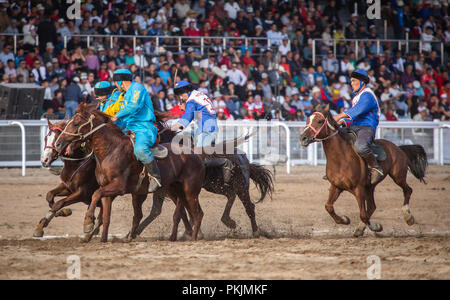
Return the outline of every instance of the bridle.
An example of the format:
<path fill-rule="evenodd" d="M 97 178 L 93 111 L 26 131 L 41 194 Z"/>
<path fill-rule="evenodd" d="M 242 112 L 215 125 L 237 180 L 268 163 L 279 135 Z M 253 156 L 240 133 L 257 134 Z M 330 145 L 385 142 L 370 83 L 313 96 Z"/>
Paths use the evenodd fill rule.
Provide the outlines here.
<path fill-rule="evenodd" d="M 305 132 L 308 128 L 312 130 L 315 134 L 313 138 L 313 142 L 323 141 L 328 139 L 332 137 L 338 133 L 338 130 L 335 128 L 329 123 L 327 118 L 320 112 L 315 112 L 310 116 L 315 115 L 317 115 L 321 116 L 324 120 L 324 122 L 321 127 L 317 130 L 311 125 L 314 118 L 315 117 L 311 118 L 309 124 L 306 125 L 305 130 Z M 325 138 L 319 139 L 317 137 L 323 129 L 325 126 L 326 134 L 327 135 Z M 329 128 L 334 131 L 331 135 L 328 135 L 328 128 Z"/>
<path fill-rule="evenodd" d="M 56 149 L 57 148 L 53 145 L 48 146 L 47 143 L 44 148 L 44 152 L 47 149 L 51 149 L 55 151 L 57 154 L 56 159 L 58 156 L 61 160 L 74 161 L 79 161 L 84 160 L 88 158 L 93 155 L 93 150 L 87 155 L 81 158 L 75 158 L 67 157 L 60 155 Z M 58 131 L 62 133 L 64 130 L 59 127 L 53 127 L 48 129 L 51 132 Z M 85 143 L 84 142 L 81 146 L 81 148 L 83 148 L 85 147 Z M 56 142 L 55 140 L 54 144 Z"/>
<path fill-rule="evenodd" d="M 58 127 L 53 127 L 48 129 L 50 130 L 48 131 L 52 132 L 56 130 L 57 130 L 61 132 L 63 132 L 63 129 L 62 129 Z M 44 151 L 47 149 L 51 149 L 57 151 L 55 147 L 53 146 L 55 145 L 48 146 L 46 142 L 44 149 Z"/>
<path fill-rule="evenodd" d="M 107 125 L 107 123 L 103 123 L 95 127 L 94 128 L 93 121 L 95 119 L 95 115 L 91 114 L 88 120 L 84 123 L 79 126 L 77 131 L 76 133 L 66 132 L 66 130 L 71 122 L 75 119 L 72 118 L 58 137 L 58 138 L 55 143 L 58 141 L 61 136 L 65 134 L 71 136 L 79 137 L 79 139 L 77 140 L 72 141 L 72 142 L 85 140 L 86 138 L 94 133 L 103 127 Z M 81 130 L 85 125 L 90 125 L 90 131 L 85 134 L 81 134 Z M 81 115 L 82 114 L 77 113 L 76 115 L 79 115 L 82 119 L 87 119 Z"/>

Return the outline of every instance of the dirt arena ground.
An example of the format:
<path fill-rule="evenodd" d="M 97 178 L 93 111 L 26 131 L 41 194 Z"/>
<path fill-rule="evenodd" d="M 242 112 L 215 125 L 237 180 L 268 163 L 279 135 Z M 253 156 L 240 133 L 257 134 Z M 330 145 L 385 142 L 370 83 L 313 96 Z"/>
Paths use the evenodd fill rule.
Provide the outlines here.
<path fill-rule="evenodd" d="M 148 228 L 136 242 L 122 243 L 119 238 L 127 233 L 132 221 L 131 197 L 127 196 L 114 200 L 109 243 L 103 244 L 96 238 L 88 244 L 81 243 L 79 237 L 82 233 L 82 222 L 86 206 L 79 204 L 72 206 L 73 215 L 66 218 L 55 218 L 46 230 L 44 239 L 32 239 L 33 229 L 48 210 L 45 198 L 46 192 L 58 184 L 59 179 L 44 169 L 27 169 L 27 177 L 20 177 L 20 169 L 0 169 L 0 279 L 65 279 L 68 266 L 67 256 L 79 255 L 81 264 L 81 279 L 367 279 L 368 257 L 375 254 L 381 259 L 381 279 L 450 279 L 450 166 L 430 166 L 427 175 L 428 185 L 423 185 L 410 174 L 408 182 L 414 190 L 411 201 L 411 209 L 417 223 L 410 227 L 403 221 L 401 210 L 403 199 L 402 191 L 389 179 L 379 185 L 376 195 L 377 210 L 372 219 L 382 224 L 385 230 L 377 235 L 367 230 L 365 236 L 357 239 L 351 236 L 359 221 L 359 213 L 355 198 L 347 193 L 342 194 L 335 205 L 336 213 L 350 217 L 352 223 L 347 226 L 335 224 L 324 208 L 328 193 L 328 183 L 322 180 L 325 167 L 296 166 L 288 176 L 282 167 L 277 168 L 276 191 L 272 198 L 256 206 L 257 221 L 264 236 L 255 239 L 251 237 L 250 223 L 241 204 L 237 199 L 231 215 L 239 225 L 236 230 L 227 229 L 219 220 L 226 202 L 224 197 L 202 192 L 199 198 L 205 215 L 202 227 L 204 239 L 197 242 L 169 242 L 174 205 L 170 201 L 165 202 L 162 215 Z M 149 213 L 152 201 L 149 197 L 144 206 L 144 213 Z M 258 194 L 253 189 L 252 195 L 255 200 Z"/>

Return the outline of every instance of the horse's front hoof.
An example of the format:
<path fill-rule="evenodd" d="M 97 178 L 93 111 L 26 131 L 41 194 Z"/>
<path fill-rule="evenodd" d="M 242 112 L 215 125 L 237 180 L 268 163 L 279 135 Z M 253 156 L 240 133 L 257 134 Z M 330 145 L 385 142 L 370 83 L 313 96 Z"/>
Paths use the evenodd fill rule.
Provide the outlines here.
<path fill-rule="evenodd" d="M 258 230 L 252 232 L 252 236 L 255 238 L 259 238 L 261 235 L 259 228 Z"/>
<path fill-rule="evenodd" d="M 345 225 L 349 225 L 351 221 L 350 221 L 349 217 L 348 217 L 344 215 L 341 219 L 342 219 L 342 223 L 341 224 Z"/>
<path fill-rule="evenodd" d="M 177 238 L 176 235 L 171 235 L 169 239 L 169 241 L 174 242 L 178 239 Z"/>
<path fill-rule="evenodd" d="M 72 215 L 72 210 L 68 208 L 64 208 L 60 210 L 56 213 L 56 215 L 54 216 L 59 217 L 67 217 L 71 215 Z"/>
<path fill-rule="evenodd" d="M 383 231 L 383 229 L 382 225 L 374 222 L 370 222 L 369 229 L 374 232 L 379 232 Z"/>
<path fill-rule="evenodd" d="M 35 230 L 33 234 L 33 237 L 39 237 L 37 238 L 43 237 L 44 233 L 44 231 L 42 230 Z"/>
<path fill-rule="evenodd" d="M 410 215 L 409 218 L 405 218 L 406 223 L 410 226 L 414 225 L 415 223 L 415 221 L 414 216 Z"/>
<path fill-rule="evenodd" d="M 93 231 L 94 229 L 94 224 L 92 223 L 90 224 L 85 224 L 83 229 L 84 231 L 84 233 L 89 233 Z"/>
<path fill-rule="evenodd" d="M 362 222 L 360 222 L 360 223 L 355 231 L 353 235 L 355 237 L 359 237 L 363 236 L 366 226 L 366 224 Z"/>

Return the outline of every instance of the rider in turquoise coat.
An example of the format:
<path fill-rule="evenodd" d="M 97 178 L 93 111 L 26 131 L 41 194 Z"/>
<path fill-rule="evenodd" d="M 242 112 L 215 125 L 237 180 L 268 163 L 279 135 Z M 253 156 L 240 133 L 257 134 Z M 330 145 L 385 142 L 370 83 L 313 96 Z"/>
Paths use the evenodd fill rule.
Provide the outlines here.
<path fill-rule="evenodd" d="M 146 168 L 151 178 L 149 188 L 149 192 L 155 192 L 161 185 L 161 179 L 159 170 L 150 148 L 153 146 L 157 137 L 157 129 L 154 124 L 156 119 L 152 102 L 146 89 L 142 84 L 132 81 L 132 75 L 130 71 L 126 69 L 119 69 L 113 73 L 113 79 L 118 89 L 125 92 L 123 107 L 112 118 L 115 122 L 119 121 L 121 126 L 136 133 L 136 138 L 134 148 L 134 153 L 138 160 L 142 162 Z"/>

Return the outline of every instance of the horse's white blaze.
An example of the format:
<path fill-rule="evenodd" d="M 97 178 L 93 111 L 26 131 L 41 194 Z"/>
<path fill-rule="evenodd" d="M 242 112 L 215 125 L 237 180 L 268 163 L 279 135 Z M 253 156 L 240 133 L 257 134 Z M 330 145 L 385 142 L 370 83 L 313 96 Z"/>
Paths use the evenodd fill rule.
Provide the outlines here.
<path fill-rule="evenodd" d="M 305 132 L 312 127 L 311 125 L 315 116 L 315 114 L 313 114 L 309 116 L 309 122 L 304 131 Z"/>
<path fill-rule="evenodd" d="M 54 146 L 54 142 L 56 134 L 53 132 L 51 132 L 51 134 L 47 136 L 47 141 L 45 145 L 45 148 L 41 157 L 41 163 L 43 163 L 47 158 L 47 160 L 51 160 L 52 150 L 53 149 L 47 148 L 47 146 L 52 147 Z"/>
<path fill-rule="evenodd" d="M 315 114 L 312 114 L 310 117 L 310 121 L 308 125 L 309 126 L 311 126 L 314 119 L 315 118 Z"/>

